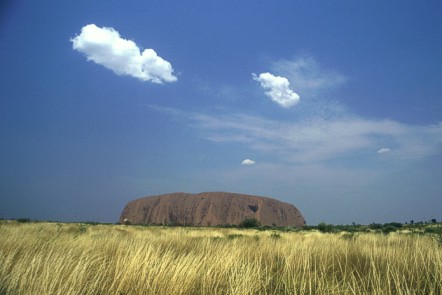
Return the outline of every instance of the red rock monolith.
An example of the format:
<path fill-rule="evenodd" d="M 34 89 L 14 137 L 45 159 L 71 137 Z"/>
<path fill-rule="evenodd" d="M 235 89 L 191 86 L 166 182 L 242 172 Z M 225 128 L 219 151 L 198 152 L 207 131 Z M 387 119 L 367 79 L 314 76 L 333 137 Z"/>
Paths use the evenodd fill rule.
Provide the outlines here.
<path fill-rule="evenodd" d="M 207 226 L 230 225 L 238 225 L 248 218 L 255 218 L 264 226 L 285 226 L 300 227 L 304 225 L 305 221 L 299 210 L 295 206 L 271 198 L 242 194 L 223 192 L 205 192 L 200 194 L 178 193 L 174 193 L 147 197 L 131 201 L 125 206 L 120 218 L 120 223 L 141 224 L 149 224 Z"/>

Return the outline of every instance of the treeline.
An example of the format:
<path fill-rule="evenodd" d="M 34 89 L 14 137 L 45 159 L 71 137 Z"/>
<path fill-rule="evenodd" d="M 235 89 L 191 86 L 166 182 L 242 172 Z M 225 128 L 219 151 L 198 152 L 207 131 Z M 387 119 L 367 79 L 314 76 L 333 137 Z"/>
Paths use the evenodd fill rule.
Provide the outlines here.
<path fill-rule="evenodd" d="M 401 230 L 419 231 L 427 233 L 437 233 L 442 232 L 442 223 L 434 219 L 427 221 L 420 221 L 416 222 L 412 221 L 403 223 L 398 222 L 378 223 L 373 223 L 366 225 L 351 223 L 353 224 L 340 225 L 328 224 L 324 222 L 321 222 L 317 225 L 305 225 L 302 227 L 282 227 L 261 225 L 257 219 L 253 218 L 246 218 L 244 221 L 237 225 L 231 224 L 212 226 L 219 228 L 251 228 L 259 230 L 301 231 L 318 231 L 323 233 L 356 232 L 378 232 L 387 234 Z M 170 223 L 168 224 L 136 224 L 136 226 L 158 226 L 181 227 L 199 227 L 188 224 Z M 58 221 L 49 221 L 33 220 L 28 218 L 11 219 L 19 223 L 40 222 L 60 222 Z M 62 222 L 65 223 L 81 223 L 90 225 L 107 224 L 112 224 L 95 221 L 86 221 L 84 222 Z M 131 225 L 128 221 L 125 225 Z M 0 221 L 7 219 L 0 218 Z"/>
<path fill-rule="evenodd" d="M 428 232 L 430 233 L 435 232 L 442 231 L 442 224 L 435 219 L 431 219 L 430 221 L 420 222 L 401 223 L 399 222 L 390 222 L 382 224 L 380 223 L 373 223 L 366 225 L 356 224 L 354 223 L 350 225 L 337 225 L 329 224 L 322 222 L 315 226 L 304 226 L 302 230 L 317 230 L 324 233 L 351 232 L 379 232 L 387 234 L 393 232 L 400 230 L 419 231 Z"/>

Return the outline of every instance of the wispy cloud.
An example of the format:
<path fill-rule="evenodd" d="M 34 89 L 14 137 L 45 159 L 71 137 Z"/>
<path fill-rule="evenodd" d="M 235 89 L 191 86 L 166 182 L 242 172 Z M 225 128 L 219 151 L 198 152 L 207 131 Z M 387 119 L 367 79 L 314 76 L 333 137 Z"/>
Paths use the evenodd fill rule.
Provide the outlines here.
<path fill-rule="evenodd" d="M 290 87 L 290 83 L 288 79 L 284 77 L 278 76 L 274 76 L 273 74 L 266 72 L 267 73 L 262 73 L 258 76 L 253 73 L 252 76 L 254 80 L 259 82 L 262 88 L 268 90 L 265 94 L 269 97 L 275 102 L 284 108 L 288 108 L 298 103 L 300 99 L 299 95 L 293 91 Z"/>
<path fill-rule="evenodd" d="M 244 165 L 248 165 L 246 166 L 253 165 L 256 163 L 254 160 L 248 159 L 246 159 L 242 161 L 241 164 Z"/>
<path fill-rule="evenodd" d="M 71 40 L 74 49 L 86 55 L 87 60 L 91 60 L 111 70 L 118 75 L 128 75 L 143 81 L 149 81 L 154 83 L 173 82 L 177 80 L 173 73 L 172 65 L 167 61 L 162 58 L 152 49 L 146 49 L 142 52 L 135 42 L 121 38 L 120 34 L 115 29 L 108 27 L 99 28 L 94 24 L 90 24 L 83 27 L 80 34 Z"/>
<path fill-rule="evenodd" d="M 187 121 L 189 125 L 198 130 L 201 136 L 210 141 L 222 144 L 242 144 L 246 147 L 278 157 L 282 162 L 303 163 L 318 163 L 335 159 L 342 159 L 348 157 L 373 157 L 373 150 L 383 153 L 387 153 L 387 148 L 379 149 L 379 146 L 386 146 L 394 147 L 394 156 L 403 159 L 416 159 L 429 156 L 439 152 L 442 144 L 442 123 L 431 125 L 410 125 L 390 120 L 379 120 L 365 119 L 350 115 L 328 118 L 317 117 L 293 122 L 273 120 L 241 113 L 211 113 L 189 112 L 150 106 L 158 111 L 166 112 L 171 115 Z"/>
<path fill-rule="evenodd" d="M 413 160 L 423 158 L 441 152 L 442 140 L 442 123 L 427 125 L 417 125 L 407 124 L 388 119 L 373 119 L 359 116 L 351 113 L 343 105 L 336 101 L 331 104 L 320 96 L 315 96 L 315 103 L 306 102 L 299 106 L 300 112 L 292 120 L 269 119 L 265 117 L 238 112 L 229 111 L 212 113 L 204 112 L 190 112 L 174 109 L 168 109 L 152 106 L 150 107 L 187 121 L 190 126 L 198 131 L 200 136 L 210 141 L 222 144 L 241 144 L 246 148 L 255 150 L 270 155 L 280 163 L 324 164 L 328 161 L 338 160 L 345 164 L 346 159 L 359 160 L 371 161 L 378 154 L 390 153 L 389 159 Z M 281 61 L 275 64 L 275 69 L 280 68 L 278 72 L 288 76 L 288 80 L 298 83 L 299 87 L 313 95 L 342 84 L 347 79 L 342 75 L 333 71 L 325 70 L 312 58 L 303 57 L 288 61 Z M 272 90 L 275 84 L 279 85 L 289 94 L 289 84 L 286 78 L 265 73 L 253 78 Z M 313 104 L 315 111 L 308 111 Z M 320 106 L 321 110 L 317 111 Z"/>
<path fill-rule="evenodd" d="M 273 63 L 272 68 L 273 71 L 286 77 L 295 87 L 300 95 L 312 97 L 341 85 L 347 81 L 347 78 L 343 75 L 335 71 L 324 69 L 313 57 L 306 55 L 302 56 L 299 56 L 291 60 L 283 60 Z"/>

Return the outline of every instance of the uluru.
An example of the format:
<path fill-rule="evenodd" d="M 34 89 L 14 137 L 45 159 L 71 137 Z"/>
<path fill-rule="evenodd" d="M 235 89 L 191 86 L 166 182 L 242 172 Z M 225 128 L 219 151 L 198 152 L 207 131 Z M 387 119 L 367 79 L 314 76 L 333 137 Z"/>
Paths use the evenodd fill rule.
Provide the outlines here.
<path fill-rule="evenodd" d="M 120 223 L 141 224 L 161 224 L 166 225 L 173 224 L 177 225 L 208 226 L 238 225 L 246 219 L 250 218 L 254 218 L 259 221 L 262 226 L 284 226 L 301 227 L 305 225 L 305 219 L 297 208 L 291 204 L 279 201 L 273 198 L 226 192 L 206 192 L 195 194 L 178 192 L 174 193 L 145 197 L 128 202 L 123 211 L 120 218 Z"/>

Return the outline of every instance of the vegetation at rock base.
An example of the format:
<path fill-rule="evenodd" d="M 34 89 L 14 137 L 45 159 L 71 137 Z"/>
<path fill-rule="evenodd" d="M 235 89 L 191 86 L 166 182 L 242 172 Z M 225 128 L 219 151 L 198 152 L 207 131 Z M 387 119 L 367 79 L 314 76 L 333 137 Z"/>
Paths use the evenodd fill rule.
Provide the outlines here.
<path fill-rule="evenodd" d="M 247 218 L 239 224 L 240 229 L 241 228 L 255 228 L 260 226 L 260 225 L 259 221 L 255 218 Z"/>
<path fill-rule="evenodd" d="M 106 225 L 91 223 L 73 223 L 21 222 L 2 220 L 0 224 L 0 294 L 217 294 L 442 294 L 442 246 L 437 239 L 441 229 L 440 224 L 434 223 L 412 227 L 408 225 L 387 234 L 380 229 L 371 229 L 367 226 L 351 225 L 348 232 L 341 230 L 343 226 L 326 226 L 327 232 L 320 232 L 320 227 L 268 229 L 213 228 L 118 225 Z"/>

